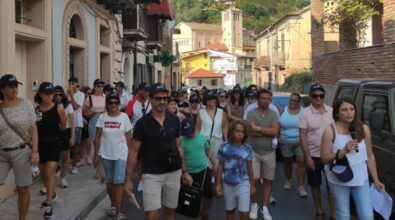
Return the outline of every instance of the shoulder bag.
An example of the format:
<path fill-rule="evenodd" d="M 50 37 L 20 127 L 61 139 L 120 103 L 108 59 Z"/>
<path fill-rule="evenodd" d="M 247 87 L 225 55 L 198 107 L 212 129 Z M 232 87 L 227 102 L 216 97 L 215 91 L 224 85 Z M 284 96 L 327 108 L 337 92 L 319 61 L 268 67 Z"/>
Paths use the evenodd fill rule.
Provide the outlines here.
<path fill-rule="evenodd" d="M 5 122 L 14 132 L 15 133 L 28 145 L 31 146 L 31 141 L 27 140 L 17 128 L 10 123 L 4 112 L 2 107 L 0 107 L 0 113 L 2 116 Z"/>

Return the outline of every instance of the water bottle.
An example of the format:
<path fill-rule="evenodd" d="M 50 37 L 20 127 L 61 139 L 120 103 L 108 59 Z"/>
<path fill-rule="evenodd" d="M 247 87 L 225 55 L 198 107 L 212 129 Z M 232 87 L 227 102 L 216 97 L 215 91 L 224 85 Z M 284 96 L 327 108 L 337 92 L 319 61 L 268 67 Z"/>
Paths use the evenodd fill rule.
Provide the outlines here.
<path fill-rule="evenodd" d="M 38 176 L 40 173 L 40 171 L 37 165 L 33 164 L 32 166 L 31 164 L 31 170 L 33 178 L 34 177 Z"/>
<path fill-rule="evenodd" d="M 273 149 L 277 149 L 278 145 L 278 140 L 275 136 L 272 140 L 272 147 Z"/>

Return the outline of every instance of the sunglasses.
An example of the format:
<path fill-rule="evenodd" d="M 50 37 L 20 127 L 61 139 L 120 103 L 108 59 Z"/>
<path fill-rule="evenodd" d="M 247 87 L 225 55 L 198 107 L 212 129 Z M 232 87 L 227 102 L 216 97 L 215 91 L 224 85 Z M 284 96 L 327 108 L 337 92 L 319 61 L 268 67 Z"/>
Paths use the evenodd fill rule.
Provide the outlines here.
<path fill-rule="evenodd" d="M 166 131 L 164 127 L 162 125 L 159 130 L 160 137 L 162 138 L 166 137 L 167 133 L 166 135 Z"/>
<path fill-rule="evenodd" d="M 158 96 L 156 97 L 152 97 L 156 100 L 154 101 L 159 101 L 157 102 L 162 101 L 167 101 L 169 97 L 166 96 L 162 97 Z"/>
<path fill-rule="evenodd" d="M 325 94 L 313 94 L 310 96 L 314 99 L 318 99 L 317 98 L 323 99 L 325 96 Z"/>
<path fill-rule="evenodd" d="M 218 98 L 216 96 L 212 96 L 210 97 L 209 97 L 205 100 L 214 100 Z"/>
<path fill-rule="evenodd" d="M 100 88 L 104 88 L 104 85 L 98 85 L 95 87 Z"/>
<path fill-rule="evenodd" d="M 109 100 L 108 105 L 119 105 L 119 102 L 117 101 L 110 101 Z"/>
<path fill-rule="evenodd" d="M 56 96 L 63 97 L 63 94 L 61 93 L 55 93 L 54 96 Z"/>

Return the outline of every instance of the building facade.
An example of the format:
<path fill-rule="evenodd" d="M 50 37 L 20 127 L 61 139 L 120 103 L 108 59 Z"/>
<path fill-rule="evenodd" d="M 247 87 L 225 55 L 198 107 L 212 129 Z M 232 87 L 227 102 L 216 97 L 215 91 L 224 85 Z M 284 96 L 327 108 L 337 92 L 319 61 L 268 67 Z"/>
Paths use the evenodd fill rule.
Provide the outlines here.
<path fill-rule="evenodd" d="M 210 88 L 214 89 L 215 88 L 223 88 L 224 86 L 224 74 L 214 73 L 210 71 L 202 69 L 199 69 L 195 71 L 186 75 L 186 84 L 191 87 L 200 88 L 205 87 L 210 89 Z"/>

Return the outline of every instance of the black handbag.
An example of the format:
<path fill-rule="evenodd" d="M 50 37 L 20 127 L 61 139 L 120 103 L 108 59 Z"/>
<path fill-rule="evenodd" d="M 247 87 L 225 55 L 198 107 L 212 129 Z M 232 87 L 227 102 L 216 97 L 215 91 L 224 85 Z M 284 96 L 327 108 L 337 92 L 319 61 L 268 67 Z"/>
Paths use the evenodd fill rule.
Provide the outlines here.
<path fill-rule="evenodd" d="M 200 184 L 194 182 L 190 188 L 190 186 L 182 185 L 181 186 L 179 193 L 178 201 L 178 205 L 176 211 L 179 214 L 192 218 L 196 218 L 199 216 L 201 204 L 202 192 L 205 181 L 206 174 L 207 170 L 207 167 L 205 170 L 203 179 L 201 185 L 198 185 Z"/>

